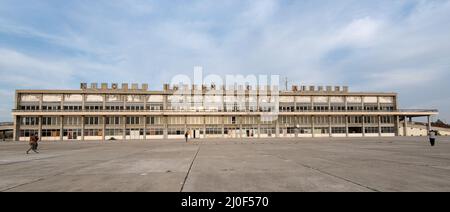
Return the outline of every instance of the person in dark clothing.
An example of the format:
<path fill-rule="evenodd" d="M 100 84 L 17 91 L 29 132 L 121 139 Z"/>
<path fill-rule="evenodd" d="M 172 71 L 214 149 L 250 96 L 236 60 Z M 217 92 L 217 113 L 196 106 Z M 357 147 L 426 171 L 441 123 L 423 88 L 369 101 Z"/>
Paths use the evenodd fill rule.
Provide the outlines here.
<path fill-rule="evenodd" d="M 29 154 L 29 151 L 32 150 L 36 153 L 40 153 L 38 152 L 37 151 L 39 137 L 37 135 L 33 135 L 31 136 L 30 137 L 30 141 L 29 143 L 30 147 L 26 152 L 26 154 Z"/>
<path fill-rule="evenodd" d="M 189 131 L 186 131 L 185 133 L 185 137 L 186 143 L 188 141 Z"/>
<path fill-rule="evenodd" d="M 429 139 L 431 146 L 434 146 L 435 144 L 436 136 L 436 132 L 433 130 L 432 129 L 429 133 Z"/>

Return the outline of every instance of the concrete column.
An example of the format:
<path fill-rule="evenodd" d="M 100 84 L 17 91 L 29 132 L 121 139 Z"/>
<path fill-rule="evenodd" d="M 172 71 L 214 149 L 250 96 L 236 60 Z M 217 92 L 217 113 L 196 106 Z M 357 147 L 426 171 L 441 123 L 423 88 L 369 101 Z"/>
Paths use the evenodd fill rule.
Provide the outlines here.
<path fill-rule="evenodd" d="M 146 140 L 146 136 L 147 126 L 147 116 L 143 116 L 144 121 L 143 126 L 144 126 L 143 131 L 143 139 Z M 145 106 L 144 107 L 145 109 Z"/>
<path fill-rule="evenodd" d="M 64 94 L 61 94 L 61 101 L 60 103 L 61 111 L 65 110 L 64 109 Z"/>
<path fill-rule="evenodd" d="M 85 116 L 82 116 L 81 119 L 81 140 L 84 141 L 84 137 L 85 123 Z M 83 108 L 84 110 L 84 105 Z"/>
<path fill-rule="evenodd" d="M 361 111 L 365 111 L 364 108 L 365 104 L 364 103 L 364 96 L 360 96 L 361 100 Z M 363 133 L 363 135 L 364 135 L 364 134 Z"/>
<path fill-rule="evenodd" d="M 144 104 L 143 102 L 144 106 L 144 110 L 147 110 L 147 102 L 148 96 L 147 95 L 143 95 L 144 99 Z"/>
<path fill-rule="evenodd" d="M 404 136 L 408 136 L 407 131 L 408 133 L 407 128 L 408 124 L 407 123 L 407 118 L 408 117 L 404 116 Z"/>
<path fill-rule="evenodd" d="M 86 95 L 84 94 L 82 94 L 82 111 L 85 111 L 85 109 Z"/>
<path fill-rule="evenodd" d="M 362 116 L 362 135 L 364 138 L 365 134 L 365 116 Z"/>
<path fill-rule="evenodd" d="M 122 127 L 123 132 L 122 135 L 122 140 L 125 140 L 126 138 L 126 116 L 123 116 L 122 119 L 123 120 L 122 124 L 123 122 Z"/>
<path fill-rule="evenodd" d="M 313 116 L 311 116 L 311 129 L 312 137 L 315 137 L 315 129 L 314 131 L 315 125 L 315 117 Z"/>
<path fill-rule="evenodd" d="M 380 102 L 380 98 L 381 97 L 377 96 L 377 110 L 380 111 L 380 106 L 381 108 Z"/>
<path fill-rule="evenodd" d="M 394 97 L 394 110 L 397 111 L 398 111 L 398 99 L 396 94 Z"/>
<path fill-rule="evenodd" d="M 329 137 L 332 137 L 332 122 L 331 124 L 332 120 L 331 116 L 328 116 L 329 131 Z"/>
<path fill-rule="evenodd" d="M 40 94 L 39 103 L 39 110 L 42 110 L 43 106 L 42 108 L 43 104 L 43 94 Z M 38 136 L 41 137 L 41 135 Z"/>
<path fill-rule="evenodd" d="M 103 102 L 102 109 L 105 110 L 106 110 L 106 102 L 107 96 L 105 93 L 103 96 Z"/>
<path fill-rule="evenodd" d="M 167 95 L 163 95 L 163 111 L 167 110 L 167 102 L 168 100 Z"/>
<path fill-rule="evenodd" d="M 242 126 L 242 118 L 240 115 L 238 118 L 239 127 L 240 129 L 239 134 L 239 138 L 242 138 L 243 131 Z"/>
<path fill-rule="evenodd" d="M 348 116 L 345 116 L 345 122 L 346 136 L 347 138 L 349 135 L 349 127 L 348 120 Z"/>
<path fill-rule="evenodd" d="M 59 119 L 60 117 L 60 140 L 63 141 L 64 124 L 64 116 L 60 116 Z"/>
<path fill-rule="evenodd" d="M 295 126 L 295 137 L 298 138 L 299 130 L 300 129 L 296 126 L 299 126 L 299 120 L 298 122 L 299 117 L 297 116 L 294 117 L 295 124 L 294 122 Z"/>
<path fill-rule="evenodd" d="M 21 117 L 19 116 L 14 116 L 13 119 L 13 140 L 15 141 L 19 141 L 20 135 L 20 129 Z M 20 95 L 16 92 L 15 93 L 15 98 L 14 105 L 14 109 L 20 109 L 20 103 L 21 99 Z"/>
<path fill-rule="evenodd" d="M 429 116 L 427 116 L 427 133 L 429 133 L 430 132 L 432 128 L 431 123 L 431 117 Z"/>
<path fill-rule="evenodd" d="M 21 102 L 21 97 L 17 92 L 16 90 L 15 95 L 14 107 L 13 109 L 19 110 L 20 108 L 19 106 Z"/>
<path fill-rule="evenodd" d="M 187 125 L 187 116 L 184 116 L 184 132 L 185 134 L 188 130 Z"/>
<path fill-rule="evenodd" d="M 294 112 L 298 111 L 297 110 L 297 105 L 296 98 L 294 95 Z"/>
<path fill-rule="evenodd" d="M 13 129 L 13 137 L 14 141 L 19 141 L 20 133 L 20 118 L 22 117 L 18 116 L 14 116 L 13 123 L 14 128 Z"/>
<path fill-rule="evenodd" d="M 279 124 L 279 119 L 276 120 L 275 136 L 277 138 L 278 138 L 280 133 Z"/>
<path fill-rule="evenodd" d="M 224 116 L 220 117 L 223 119 L 221 119 L 222 129 L 222 138 L 226 137 L 225 136 L 224 131 L 225 126 L 224 128 L 225 117 Z"/>
<path fill-rule="evenodd" d="M 203 138 L 206 138 L 206 126 L 204 123 L 203 128 Z"/>
<path fill-rule="evenodd" d="M 162 118 L 163 118 L 164 127 L 163 132 L 163 137 L 164 139 L 168 139 L 168 127 L 167 120 L 167 116 L 163 116 Z"/>
<path fill-rule="evenodd" d="M 347 96 L 344 96 L 345 112 L 346 111 L 348 111 L 348 107 Z"/>
<path fill-rule="evenodd" d="M 126 109 L 127 103 L 126 105 L 127 101 L 127 95 L 123 95 L 123 99 L 124 97 L 123 102 L 123 109 L 126 110 L 128 109 Z"/>
<path fill-rule="evenodd" d="M 396 125 L 395 123 L 396 131 L 396 136 L 400 136 L 400 129 L 399 131 L 400 125 L 399 116 L 395 116 L 396 118 Z"/>
<path fill-rule="evenodd" d="M 106 116 L 102 116 L 102 141 L 105 141 L 106 127 Z"/>
<path fill-rule="evenodd" d="M 381 116 L 378 116 L 378 134 L 380 137 L 382 132 L 381 131 Z"/>
<path fill-rule="evenodd" d="M 206 138 L 206 119 L 205 121 L 206 117 L 204 115 L 203 118 L 203 138 Z"/>
<path fill-rule="evenodd" d="M 331 98 L 332 97 L 328 96 L 328 111 L 331 111 Z"/>
<path fill-rule="evenodd" d="M 257 137 L 260 138 L 260 136 L 261 126 L 259 120 L 257 126 L 258 130 L 258 134 Z"/>
<path fill-rule="evenodd" d="M 39 116 L 38 131 L 38 135 L 39 139 L 42 139 L 42 118 L 43 120 L 42 116 Z"/>

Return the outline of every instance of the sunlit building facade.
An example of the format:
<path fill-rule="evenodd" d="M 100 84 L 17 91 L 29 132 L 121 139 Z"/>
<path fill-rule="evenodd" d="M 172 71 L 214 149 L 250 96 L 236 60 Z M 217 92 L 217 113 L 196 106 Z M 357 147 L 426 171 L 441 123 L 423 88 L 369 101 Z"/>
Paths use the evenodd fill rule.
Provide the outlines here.
<path fill-rule="evenodd" d="M 150 91 L 147 84 L 138 85 L 133 83 L 131 87 L 126 84 L 100 84 L 93 83 L 89 86 L 83 82 L 78 90 L 16 90 L 15 105 L 12 113 L 14 120 L 14 140 L 28 141 L 30 135 L 39 134 L 42 140 L 108 140 L 112 139 L 123 140 L 181 139 L 186 131 L 190 132 L 190 138 L 200 139 L 205 138 L 276 138 L 287 137 L 300 139 L 306 137 L 363 137 L 386 136 L 408 136 L 408 121 L 414 117 L 429 117 L 437 114 L 437 110 L 400 110 L 398 106 L 396 93 L 366 92 L 349 92 L 348 87 L 332 86 L 293 86 L 288 90 L 278 90 L 266 85 L 263 89 L 244 86 L 230 88 L 210 86 L 173 86 L 165 85 L 162 91 Z M 180 90 L 197 92 L 183 92 L 179 95 Z"/>

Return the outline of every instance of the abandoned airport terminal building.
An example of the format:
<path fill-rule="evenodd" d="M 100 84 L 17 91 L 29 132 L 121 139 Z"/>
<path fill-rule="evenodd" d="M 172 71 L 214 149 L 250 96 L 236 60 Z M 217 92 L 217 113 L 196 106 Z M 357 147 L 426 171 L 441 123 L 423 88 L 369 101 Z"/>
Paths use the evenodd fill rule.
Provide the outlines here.
<path fill-rule="evenodd" d="M 431 129 L 430 116 L 437 115 L 437 110 L 415 109 L 403 110 L 398 108 L 397 93 L 365 92 L 350 92 L 347 86 L 301 86 L 293 85 L 291 89 L 280 90 L 276 87 L 268 86 L 235 86 L 231 87 L 210 85 L 164 85 L 162 91 L 150 91 L 147 84 L 132 84 L 130 88 L 126 83 L 121 84 L 113 83 L 92 84 L 81 83 L 80 89 L 72 90 L 16 90 L 15 105 L 12 113 L 14 120 L 14 140 L 28 141 L 31 135 L 39 134 L 42 140 L 59 140 L 162 139 L 184 138 L 185 132 L 189 132 L 189 138 L 247 138 L 290 137 L 294 138 L 309 137 L 353 137 L 376 136 L 409 136 L 407 124 L 414 117 L 428 117 L 428 130 Z"/>

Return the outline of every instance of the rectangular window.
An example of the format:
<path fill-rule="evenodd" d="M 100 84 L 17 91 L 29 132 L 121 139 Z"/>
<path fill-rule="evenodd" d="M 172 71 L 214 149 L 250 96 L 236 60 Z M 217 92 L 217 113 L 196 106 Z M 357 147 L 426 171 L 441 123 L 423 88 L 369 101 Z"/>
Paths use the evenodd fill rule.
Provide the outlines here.
<path fill-rule="evenodd" d="M 381 129 L 381 133 L 395 133 L 395 131 L 394 127 L 382 127 Z"/>
<path fill-rule="evenodd" d="M 42 117 L 42 124 L 45 125 L 58 125 L 59 123 L 59 117 Z"/>
<path fill-rule="evenodd" d="M 20 137 L 30 137 L 32 135 L 36 135 L 38 134 L 38 130 L 20 130 Z"/>
<path fill-rule="evenodd" d="M 131 117 L 127 117 L 126 125 L 127 124 L 136 125 L 140 124 L 140 117 L 133 116 Z"/>
<path fill-rule="evenodd" d="M 42 131 L 42 135 L 40 136 L 45 137 L 59 137 L 60 135 L 60 130 L 50 129 L 43 129 Z"/>
<path fill-rule="evenodd" d="M 369 133 L 367 134 L 374 133 L 378 133 L 378 127 L 366 127 L 365 129 L 365 133 Z"/>
<path fill-rule="evenodd" d="M 121 123 L 121 117 L 117 116 L 112 116 L 114 117 L 106 117 L 105 120 L 106 123 L 104 124 L 111 125 L 120 125 Z"/>
<path fill-rule="evenodd" d="M 84 132 L 84 136 L 102 136 L 102 134 L 103 134 L 101 129 L 85 129 Z"/>
<path fill-rule="evenodd" d="M 344 127 L 332 127 L 332 133 L 335 134 L 345 134 L 346 132 L 346 128 Z"/>
<path fill-rule="evenodd" d="M 64 116 L 64 125 L 79 125 L 81 122 L 81 117 L 66 116 L 65 118 Z"/>
<path fill-rule="evenodd" d="M 88 125 L 98 125 L 100 123 L 99 118 L 100 117 L 85 117 L 85 124 Z"/>
<path fill-rule="evenodd" d="M 161 135 L 165 134 L 162 132 L 164 132 L 162 128 L 150 128 L 146 129 L 146 135 Z"/>
<path fill-rule="evenodd" d="M 21 117 L 21 125 L 28 126 L 38 125 L 39 123 L 39 118 L 37 117 Z"/>
<path fill-rule="evenodd" d="M 390 124 L 394 123 L 394 117 L 392 116 L 381 116 L 381 123 L 386 124 Z"/>

